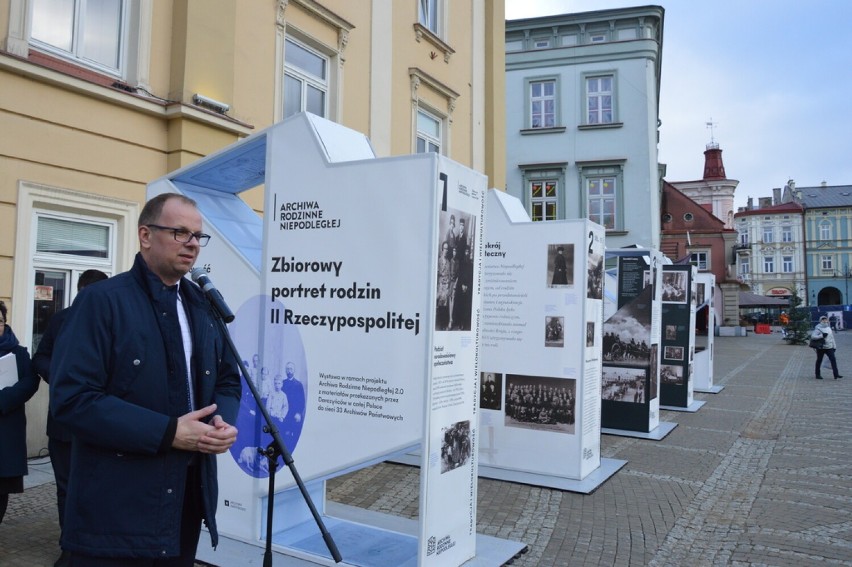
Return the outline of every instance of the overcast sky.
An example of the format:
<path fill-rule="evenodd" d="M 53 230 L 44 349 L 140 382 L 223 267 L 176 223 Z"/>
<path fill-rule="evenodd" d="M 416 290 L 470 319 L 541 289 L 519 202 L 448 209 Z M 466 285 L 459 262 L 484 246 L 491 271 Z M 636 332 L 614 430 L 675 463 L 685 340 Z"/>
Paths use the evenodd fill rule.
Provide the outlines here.
<path fill-rule="evenodd" d="M 659 160 L 667 165 L 667 181 L 696 180 L 703 176 L 704 150 L 712 135 L 706 122 L 714 122 L 713 136 L 722 149 L 727 178 L 739 180 L 734 206 L 744 206 L 748 197 L 771 196 L 772 187 L 782 187 L 791 178 L 800 187 L 818 186 L 824 180 L 830 185 L 852 185 L 852 32 L 852 0 L 671 0 L 659 2 L 633 2 L 621 0 L 506 0 L 506 19 L 513 19 L 652 4 L 665 8 L 663 44 Z"/>

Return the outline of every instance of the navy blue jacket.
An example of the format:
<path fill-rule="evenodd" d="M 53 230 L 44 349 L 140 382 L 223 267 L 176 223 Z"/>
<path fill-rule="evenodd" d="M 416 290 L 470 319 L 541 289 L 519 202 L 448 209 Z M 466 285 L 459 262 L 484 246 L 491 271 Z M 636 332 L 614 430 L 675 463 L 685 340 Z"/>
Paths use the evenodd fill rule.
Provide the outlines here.
<path fill-rule="evenodd" d="M 15 357 L 18 377 L 17 383 L 0 391 L 0 477 L 17 477 L 27 475 L 28 470 L 27 461 L 25 404 L 37 390 L 39 385 L 38 377 L 32 372 L 30 358 L 26 348 L 19 346 L 14 339 L 14 346 L 0 347 L 0 357 L 13 352 Z M 13 336 L 11 328 L 7 326 L 5 333 L 10 340 Z"/>
<path fill-rule="evenodd" d="M 49 385 L 50 379 L 50 363 L 54 345 L 59 332 L 71 307 L 56 312 L 50 319 L 46 329 L 39 342 L 38 348 L 32 358 L 32 365 L 35 373 Z M 48 412 L 46 432 L 48 436 L 58 441 L 71 442 L 71 435 L 66 429 L 56 424 L 50 412 Z"/>
<path fill-rule="evenodd" d="M 170 369 L 163 336 L 156 318 L 164 316 L 155 309 L 154 295 L 162 285 L 138 254 L 131 270 L 84 289 L 77 297 L 57 341 L 51 362 L 51 410 L 55 419 L 74 434 L 70 475 L 62 540 L 63 549 L 96 556 L 167 557 L 180 554 L 180 522 L 188 464 L 195 454 L 200 467 L 203 510 L 214 548 L 218 544 L 215 516 L 218 493 L 215 456 L 172 449 L 178 417 L 186 412 L 186 398 L 174 395 L 179 381 L 168 379 Z M 194 356 L 192 361 L 196 408 L 218 403 L 217 413 L 228 423 L 235 424 L 241 395 L 237 358 L 229 351 L 208 304 L 199 288 L 184 278 L 179 286 L 191 326 Z"/>

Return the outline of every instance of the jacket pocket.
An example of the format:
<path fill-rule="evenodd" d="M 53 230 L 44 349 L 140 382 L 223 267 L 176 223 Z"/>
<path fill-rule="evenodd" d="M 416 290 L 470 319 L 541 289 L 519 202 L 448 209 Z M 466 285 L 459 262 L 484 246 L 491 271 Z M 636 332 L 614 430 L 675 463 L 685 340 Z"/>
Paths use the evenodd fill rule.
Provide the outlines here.
<path fill-rule="evenodd" d="M 114 359 L 114 367 L 111 374 L 112 378 L 108 388 L 110 394 L 123 398 L 130 392 L 138 378 L 147 371 L 150 366 L 150 359 L 151 355 L 147 337 L 135 337 L 133 343 L 118 349 Z"/>

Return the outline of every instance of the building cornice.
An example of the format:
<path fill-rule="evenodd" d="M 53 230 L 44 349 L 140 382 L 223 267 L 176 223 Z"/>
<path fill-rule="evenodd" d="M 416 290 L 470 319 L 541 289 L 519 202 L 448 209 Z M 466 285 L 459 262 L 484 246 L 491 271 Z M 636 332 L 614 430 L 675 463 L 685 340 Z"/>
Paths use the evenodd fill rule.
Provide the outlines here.
<path fill-rule="evenodd" d="M 45 67 L 7 53 L 1 53 L 0 58 L 0 71 L 4 71 L 62 89 L 62 90 L 129 109 L 146 115 L 167 120 L 183 118 L 210 125 L 211 127 L 245 137 L 253 132 L 254 126 L 224 115 L 202 109 L 176 101 L 169 101 L 99 84 Z"/>

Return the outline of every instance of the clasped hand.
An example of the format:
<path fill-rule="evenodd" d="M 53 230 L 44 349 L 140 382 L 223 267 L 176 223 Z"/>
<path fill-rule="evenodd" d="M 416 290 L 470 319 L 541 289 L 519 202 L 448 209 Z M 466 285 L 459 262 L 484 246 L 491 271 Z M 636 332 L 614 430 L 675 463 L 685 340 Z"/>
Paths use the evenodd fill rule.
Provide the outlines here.
<path fill-rule="evenodd" d="M 209 424 L 201 421 L 214 413 L 217 408 L 216 403 L 186 414 L 178 418 L 176 433 L 172 446 L 177 449 L 213 454 L 221 454 L 228 450 L 236 441 L 237 429 L 223 420 L 220 415 L 214 415 Z"/>

